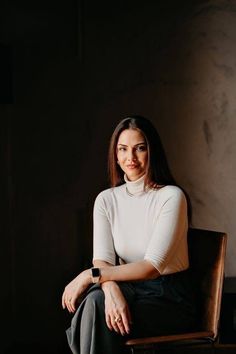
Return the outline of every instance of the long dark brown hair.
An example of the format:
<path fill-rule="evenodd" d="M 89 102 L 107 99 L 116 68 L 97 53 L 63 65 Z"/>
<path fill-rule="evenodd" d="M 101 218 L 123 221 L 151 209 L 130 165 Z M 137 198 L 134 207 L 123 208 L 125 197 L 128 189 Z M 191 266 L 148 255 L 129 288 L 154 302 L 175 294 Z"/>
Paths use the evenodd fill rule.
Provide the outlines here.
<path fill-rule="evenodd" d="M 115 187 L 124 183 L 124 172 L 117 163 L 117 145 L 120 134 L 127 129 L 139 130 L 143 135 L 146 141 L 148 153 L 148 160 L 144 183 L 146 187 L 155 188 L 160 188 L 169 185 L 179 186 L 183 191 L 186 197 L 188 205 L 188 211 L 189 221 L 191 218 L 191 205 L 189 196 L 184 190 L 184 189 L 177 184 L 170 170 L 162 143 L 159 134 L 154 126 L 147 118 L 136 115 L 132 115 L 120 121 L 116 127 L 111 137 L 109 149 L 108 164 L 108 170 L 111 187 Z"/>

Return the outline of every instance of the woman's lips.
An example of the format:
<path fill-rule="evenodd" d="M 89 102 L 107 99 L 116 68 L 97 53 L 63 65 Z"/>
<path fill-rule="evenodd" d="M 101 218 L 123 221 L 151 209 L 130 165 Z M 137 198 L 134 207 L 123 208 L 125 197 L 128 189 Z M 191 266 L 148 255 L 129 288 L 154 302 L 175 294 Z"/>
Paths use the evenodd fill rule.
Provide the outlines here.
<path fill-rule="evenodd" d="M 138 165 L 127 165 L 127 168 L 132 169 L 134 169 L 138 167 Z"/>

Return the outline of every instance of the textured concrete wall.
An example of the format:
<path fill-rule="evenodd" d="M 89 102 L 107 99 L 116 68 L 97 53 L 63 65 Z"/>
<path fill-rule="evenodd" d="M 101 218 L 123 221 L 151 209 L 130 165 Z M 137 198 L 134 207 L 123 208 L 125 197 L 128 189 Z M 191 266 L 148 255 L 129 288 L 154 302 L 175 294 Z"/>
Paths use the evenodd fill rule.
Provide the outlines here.
<path fill-rule="evenodd" d="M 167 60 L 163 73 L 164 82 L 160 87 L 159 96 L 164 97 L 164 103 L 162 107 L 164 121 L 163 129 L 171 164 L 178 179 L 190 193 L 193 205 L 193 226 L 227 232 L 229 236 L 226 263 L 226 274 L 230 276 L 236 276 L 236 220 L 235 216 L 236 198 L 236 94 L 236 1 L 211 1 L 198 8 L 193 17 L 189 19 L 178 34 L 168 50 L 168 55 L 171 59 Z"/>

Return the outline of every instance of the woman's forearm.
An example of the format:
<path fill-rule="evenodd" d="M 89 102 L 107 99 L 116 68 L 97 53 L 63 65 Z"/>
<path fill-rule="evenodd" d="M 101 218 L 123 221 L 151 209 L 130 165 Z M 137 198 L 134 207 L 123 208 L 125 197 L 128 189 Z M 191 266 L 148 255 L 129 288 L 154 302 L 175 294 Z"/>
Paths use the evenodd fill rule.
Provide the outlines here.
<path fill-rule="evenodd" d="M 148 261 L 145 260 L 137 262 L 126 264 L 114 266 L 102 261 L 96 260 L 94 262 L 94 266 L 100 268 L 100 272 L 101 276 L 100 279 L 100 283 L 111 281 L 133 281 L 153 279 L 157 278 L 160 274 L 158 270 Z"/>

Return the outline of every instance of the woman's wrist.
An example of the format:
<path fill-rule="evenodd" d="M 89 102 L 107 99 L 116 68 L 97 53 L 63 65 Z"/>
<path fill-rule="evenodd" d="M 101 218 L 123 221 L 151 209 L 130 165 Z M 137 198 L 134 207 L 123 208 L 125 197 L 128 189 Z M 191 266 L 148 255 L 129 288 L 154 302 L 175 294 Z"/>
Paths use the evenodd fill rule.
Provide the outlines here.
<path fill-rule="evenodd" d="M 114 281 L 108 281 L 101 283 L 101 287 L 104 292 L 104 293 L 109 292 L 110 292 L 110 290 L 116 287 L 117 287 L 117 283 Z"/>
<path fill-rule="evenodd" d="M 84 274 L 85 281 L 87 285 L 88 286 L 92 284 L 93 282 L 92 280 L 91 269 L 87 269 L 83 271 L 83 276 Z"/>

